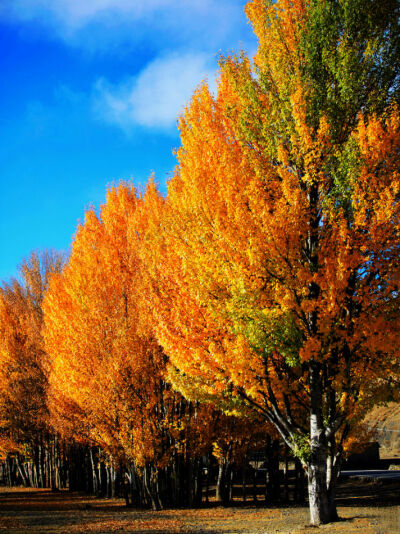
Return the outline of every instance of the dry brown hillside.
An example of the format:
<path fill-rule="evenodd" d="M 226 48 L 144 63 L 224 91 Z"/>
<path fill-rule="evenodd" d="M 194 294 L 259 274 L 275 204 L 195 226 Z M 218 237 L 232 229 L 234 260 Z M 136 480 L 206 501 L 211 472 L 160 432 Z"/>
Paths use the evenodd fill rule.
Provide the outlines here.
<path fill-rule="evenodd" d="M 386 406 L 375 407 L 366 418 L 366 421 L 368 425 L 376 428 L 376 436 L 381 448 L 380 449 L 380 458 L 391 458 L 400 457 L 400 403 L 391 402 Z"/>

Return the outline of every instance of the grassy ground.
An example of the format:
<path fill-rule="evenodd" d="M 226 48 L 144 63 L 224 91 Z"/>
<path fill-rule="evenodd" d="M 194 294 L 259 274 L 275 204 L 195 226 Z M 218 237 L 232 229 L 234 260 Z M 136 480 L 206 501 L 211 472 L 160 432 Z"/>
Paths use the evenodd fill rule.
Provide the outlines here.
<path fill-rule="evenodd" d="M 210 503 L 209 507 L 196 510 L 166 510 L 157 512 L 126 509 L 122 499 L 99 499 L 75 493 L 17 488 L 0 488 L 0 533 L 5 532 L 18 534 L 33 533 L 49 534 L 76 533 L 137 533 L 168 534 L 205 533 L 209 534 L 226 533 L 266 534 L 273 533 L 290 533 L 313 534 L 317 532 L 339 534 L 383 534 L 400 532 L 400 482 L 365 482 L 357 480 L 347 480 L 340 484 L 338 495 L 339 513 L 342 521 L 315 529 L 308 526 L 308 511 L 307 507 L 279 506 L 268 508 L 248 504 L 236 503 L 234 507 L 224 508 Z"/>

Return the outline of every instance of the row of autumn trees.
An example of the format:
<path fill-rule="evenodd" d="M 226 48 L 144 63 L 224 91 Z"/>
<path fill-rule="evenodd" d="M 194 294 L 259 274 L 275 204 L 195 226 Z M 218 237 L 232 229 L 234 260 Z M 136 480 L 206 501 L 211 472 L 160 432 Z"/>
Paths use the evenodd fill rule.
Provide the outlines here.
<path fill-rule="evenodd" d="M 3 459 L 2 474 L 8 484 L 21 483 L 41 487 L 80 489 L 109 496 L 124 495 L 128 504 L 159 509 L 166 505 L 197 505 L 201 503 L 205 468 L 210 468 L 211 454 L 218 466 L 217 499 L 227 502 L 231 499 L 233 468 L 245 467 L 251 453 L 262 448 L 270 455 L 268 500 L 279 498 L 279 445 L 276 433 L 247 409 L 225 415 L 221 406 L 212 401 L 211 395 L 201 400 L 193 395 L 182 396 L 168 381 L 167 357 L 155 338 L 154 318 L 151 309 L 149 278 L 140 258 L 141 245 L 136 236 L 144 214 L 144 204 L 131 185 L 121 185 L 108 191 L 107 200 L 98 217 L 92 209 L 86 213 L 85 223 L 78 229 L 69 260 L 54 252 L 34 253 L 21 265 L 20 280 L 2 286 L 0 297 L 1 364 L 0 369 L 0 460 Z M 151 194 L 162 200 L 152 184 Z"/>
<path fill-rule="evenodd" d="M 211 443 L 220 459 L 276 431 L 308 474 L 311 523 L 324 523 L 337 519 L 334 494 L 344 449 L 370 406 L 395 394 L 399 374 L 400 176 L 400 37 L 398 0 L 250 0 L 245 9 L 260 42 L 253 63 L 245 54 L 221 59 L 217 92 L 214 96 L 205 83 L 197 90 L 179 122 L 182 144 L 177 154 L 179 164 L 163 199 L 152 180 L 141 197 L 129 184 L 110 190 L 99 215 L 90 209 L 76 235 L 70 258 L 61 271 L 54 269 L 43 303 L 43 367 L 47 382 L 48 409 L 57 432 L 100 445 L 111 458 L 122 458 L 139 465 L 149 495 L 162 486 L 168 494 L 179 463 L 191 459 L 190 470 Z M 3 300 L 14 290 L 5 286 Z"/>
<path fill-rule="evenodd" d="M 98 217 L 93 210 L 87 212 L 84 225 L 78 230 L 69 262 L 56 252 L 34 253 L 21 264 L 19 279 L 3 285 L 0 291 L 0 478 L 10 485 L 18 483 L 39 487 L 81 489 L 101 495 L 124 495 L 128 504 L 158 508 L 167 505 L 197 505 L 201 503 L 204 486 L 210 484 L 210 462 L 218 465 L 216 497 L 225 503 L 231 499 L 233 471 L 240 469 L 245 477 L 249 459 L 254 451 L 263 451 L 267 458 L 267 473 L 264 479 L 266 500 L 271 503 L 280 497 L 279 462 L 282 452 L 276 431 L 243 404 L 232 403 L 231 391 L 222 393 L 216 402 L 215 395 L 209 394 L 200 398 L 198 390 L 185 389 L 185 397 L 171 386 L 170 373 L 176 376 L 176 370 L 167 369 L 168 358 L 154 338 L 154 321 L 150 307 L 148 276 L 138 256 L 137 221 L 146 216 L 143 199 L 139 198 L 132 186 L 122 184 L 117 188 L 111 189 Z M 302 475 L 299 471 L 295 499 L 302 496 Z M 159 202 L 163 202 L 152 183 L 147 193 Z M 137 238 L 128 240 L 131 230 Z"/>

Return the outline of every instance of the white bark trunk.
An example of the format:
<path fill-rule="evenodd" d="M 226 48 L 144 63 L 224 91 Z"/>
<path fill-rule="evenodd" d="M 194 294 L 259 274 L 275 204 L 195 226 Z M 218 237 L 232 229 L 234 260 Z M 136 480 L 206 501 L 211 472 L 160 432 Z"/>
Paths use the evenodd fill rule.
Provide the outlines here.
<path fill-rule="evenodd" d="M 310 519 L 312 525 L 318 525 L 327 523 L 337 520 L 337 516 L 334 495 L 334 481 L 331 480 L 332 473 L 331 466 L 328 467 L 329 450 L 323 423 L 322 408 L 322 388 L 319 368 L 316 366 L 311 371 L 310 381 L 311 395 L 310 432 L 310 437 L 311 453 L 308 468 L 308 485 L 309 497 Z"/>

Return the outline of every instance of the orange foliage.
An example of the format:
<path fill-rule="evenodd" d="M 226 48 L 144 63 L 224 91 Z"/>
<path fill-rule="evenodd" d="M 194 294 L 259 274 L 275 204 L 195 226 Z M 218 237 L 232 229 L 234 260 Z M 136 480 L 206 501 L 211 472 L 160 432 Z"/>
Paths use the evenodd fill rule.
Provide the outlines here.
<path fill-rule="evenodd" d="M 153 280 L 153 298 L 157 336 L 177 371 L 171 380 L 183 392 L 191 380 L 198 397 L 210 395 L 244 399 L 275 424 L 295 453 L 307 457 L 303 436 L 310 444 L 306 418 L 313 402 L 327 441 L 337 433 L 337 447 L 368 407 L 385 393 L 384 375 L 397 371 L 397 348 L 399 344 L 398 286 L 399 266 L 399 162 L 400 125 L 398 109 L 393 105 L 380 115 L 359 112 L 357 121 L 349 111 L 339 131 L 329 111 L 310 116 L 310 103 L 316 89 L 307 85 L 304 73 L 306 61 L 303 38 L 311 8 L 307 2 L 283 0 L 268 6 L 263 0 L 251 0 L 246 8 L 260 41 L 254 67 L 245 56 L 222 59 L 217 97 L 213 97 L 205 83 L 197 90 L 180 120 L 182 146 L 178 151 L 179 166 L 169 184 L 167 201 L 154 203 L 153 192 L 144 200 L 149 206 L 150 229 L 146 237 L 145 264 Z"/>
<path fill-rule="evenodd" d="M 43 318 L 41 303 L 51 274 L 60 270 L 63 261 L 60 255 L 50 252 L 32 253 L 28 260 L 23 261 L 20 268 L 21 281 L 15 280 L 3 286 L 0 292 L 0 457 L 5 457 L 8 452 L 15 452 L 26 446 L 32 445 L 49 429 L 48 413 L 46 403 L 47 378 L 46 371 L 46 361 L 41 334 Z"/>
<path fill-rule="evenodd" d="M 73 244 L 71 257 L 62 274 L 52 279 L 44 304 L 46 326 L 44 335 L 50 362 L 50 407 L 54 424 L 61 433 L 101 445 L 114 458 L 120 457 L 142 466 L 151 463 L 157 467 L 164 467 L 176 453 L 189 450 L 191 432 L 197 432 L 197 437 L 191 445 L 191 452 L 196 446 L 200 451 L 208 446 L 206 421 L 202 415 L 205 409 L 190 407 L 164 380 L 166 357 L 153 336 L 152 315 L 149 310 L 145 280 L 138 255 L 135 222 L 139 217 L 141 201 L 132 187 L 122 184 L 110 190 L 98 216 L 93 209 L 87 211 L 84 224 L 79 227 Z M 128 242 L 130 232 L 133 238 Z"/>

